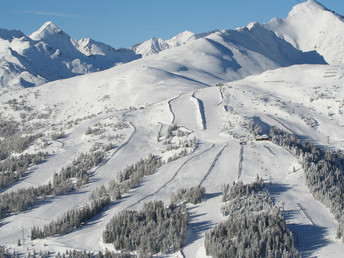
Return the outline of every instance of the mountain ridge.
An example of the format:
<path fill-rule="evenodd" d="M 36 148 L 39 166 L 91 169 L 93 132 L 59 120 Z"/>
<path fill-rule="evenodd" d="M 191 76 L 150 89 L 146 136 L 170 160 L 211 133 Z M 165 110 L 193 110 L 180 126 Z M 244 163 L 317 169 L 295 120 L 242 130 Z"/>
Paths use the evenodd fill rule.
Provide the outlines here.
<path fill-rule="evenodd" d="M 159 38 L 153 38 L 133 46 L 128 49 L 114 49 L 110 46 L 91 39 L 85 39 L 75 40 L 49 20 L 29 36 L 25 36 L 22 32 L 13 30 L 9 31 L 1 28 L 0 56 L 3 56 L 0 71 L 0 87 L 9 86 L 15 87 L 40 85 L 47 82 L 107 69 L 119 64 L 126 63 L 144 57 L 154 55 L 166 50 L 188 44 L 196 40 L 209 37 L 221 32 L 217 30 L 196 34 L 189 31 L 185 31 L 167 40 L 163 40 Z M 342 17 L 333 13 L 314 0 L 310 0 L 294 7 L 285 20 L 277 18 L 273 19 L 268 23 L 260 25 L 274 32 L 279 38 L 288 42 L 298 49 L 305 52 L 317 51 L 329 63 L 334 64 L 341 63 L 344 59 L 344 47 L 340 44 L 344 38 L 344 23 Z M 250 32 L 251 26 L 256 26 L 254 22 L 245 27 L 234 30 L 223 30 L 228 34 L 232 31 L 232 34 L 245 28 Z M 301 32 L 299 24 L 304 24 L 306 33 Z M 300 64 L 297 56 L 295 61 L 288 64 Z M 270 55 L 269 51 L 261 51 L 261 55 L 266 53 Z M 279 50 L 275 47 L 274 51 L 277 55 Z M 282 60 L 276 62 L 282 64 Z M 319 13 L 322 18 L 319 20 Z M 232 38 L 232 43 L 236 40 Z"/>
<path fill-rule="evenodd" d="M 83 39 L 76 41 L 51 22 L 46 22 L 35 32 L 28 37 L 19 31 L 9 31 L 2 28 L 0 32 L 0 54 L 1 58 L 0 77 L 0 88 L 4 87 L 8 88 L 29 87 L 42 84 L 59 79 L 68 78 L 78 75 L 107 69 L 117 64 L 124 63 L 140 58 L 141 56 L 134 53 L 133 51 L 121 49 L 117 50 L 105 44 L 89 39 Z"/>
<path fill-rule="evenodd" d="M 180 243 L 177 248 L 169 251 L 155 249 L 149 250 L 149 255 L 169 258 L 186 257 L 209 258 L 207 237 L 212 229 L 224 223 L 230 224 L 225 209 L 238 219 L 239 231 L 230 237 L 239 248 L 222 257 L 244 257 L 290 256 L 287 250 L 281 255 L 276 255 L 282 243 L 296 248 L 301 257 L 340 257 L 344 252 L 343 188 L 344 184 L 343 134 L 344 122 L 344 64 L 329 65 L 314 48 L 307 52 L 301 51 L 263 24 L 253 22 L 242 28 L 217 31 L 196 39 L 192 32 L 187 31 L 169 41 L 169 48 L 163 49 L 158 46 L 166 41 L 156 40 L 156 53 L 94 73 L 95 68 L 112 64 L 109 55 L 124 54 L 139 56 L 133 50 L 121 49 L 117 51 L 106 45 L 90 39 L 75 40 L 63 34 L 50 23 L 46 24 L 36 36 L 62 35 L 62 42 L 69 42 L 78 56 L 69 56 L 67 50 L 55 48 L 43 40 L 36 41 L 17 32 L 3 32 L 4 39 L 0 39 L 0 53 L 5 53 L 8 59 L 0 59 L 0 72 L 14 71 L 21 75 L 17 78 L 18 90 L 0 90 L 0 255 L 38 256 L 89 256 L 119 254 L 130 250 L 106 242 L 106 237 L 114 226 L 123 227 L 126 223 L 108 224 L 125 211 L 133 214 L 143 208 L 148 211 L 161 200 L 161 206 L 178 211 L 180 206 L 185 217 L 184 237 L 176 236 L 170 229 L 163 232 L 164 241 L 168 244 Z M 257 225 L 247 232 L 240 230 L 247 222 L 244 217 L 257 218 Z M 71 78 L 57 78 L 56 65 L 67 61 L 63 75 L 70 73 Z M 177 217 L 157 218 L 161 225 L 180 223 Z M 254 201 L 254 197 L 266 199 L 275 212 Z M 200 202 L 185 203 L 184 198 L 195 190 L 199 189 L 187 199 L 200 198 Z M 263 195 L 255 196 L 258 184 L 267 186 Z M 271 224 L 277 217 L 281 221 L 284 232 Z M 50 74 L 52 81 L 41 77 L 37 68 L 44 69 L 44 74 Z M 239 199 L 232 199 L 232 209 L 223 200 L 232 195 Z M 247 210 L 237 209 L 242 202 L 253 204 Z M 265 225 L 266 230 L 261 234 L 253 228 Z M 271 243 L 271 231 L 281 237 Z M 138 246 L 131 255 L 141 255 L 143 251 Z M 143 227 L 137 227 L 127 236 L 143 231 Z M 229 238 L 225 229 L 221 231 L 226 243 Z M 154 213 L 147 211 L 147 217 L 155 218 Z M 245 212 L 251 209 L 259 218 Z M 162 242 L 154 235 L 151 242 Z M 248 199 L 240 193 L 253 194 Z M 73 76 L 72 71 L 86 74 Z M 228 252 L 233 246 L 223 246 Z M 276 214 L 267 218 L 264 213 Z M 234 192 L 232 185 L 240 186 Z M 253 182 L 252 188 L 245 185 Z"/>
<path fill-rule="evenodd" d="M 344 20 L 343 16 L 336 14 L 314 0 L 307 0 L 309 1 L 294 6 L 285 19 L 275 18 L 263 25 L 267 28 L 273 31 L 281 38 L 291 43 L 295 47 L 303 51 L 308 51 L 315 50 L 324 57 L 327 62 L 331 64 L 339 64 L 344 62 L 344 48 L 342 44 L 344 37 Z"/>

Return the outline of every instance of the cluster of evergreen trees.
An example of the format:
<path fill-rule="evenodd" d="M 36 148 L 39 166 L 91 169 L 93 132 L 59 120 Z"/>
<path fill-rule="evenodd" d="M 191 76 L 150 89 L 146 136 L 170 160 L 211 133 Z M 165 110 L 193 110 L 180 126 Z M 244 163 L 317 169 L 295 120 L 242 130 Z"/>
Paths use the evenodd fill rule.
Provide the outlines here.
<path fill-rule="evenodd" d="M 47 153 L 40 152 L 33 154 L 20 154 L 35 140 L 44 136 L 41 134 L 23 136 L 20 134 L 24 133 L 18 129 L 19 127 L 18 123 L 13 121 L 0 118 L 0 189 L 1 189 L 21 179 L 31 165 L 36 165 L 42 162 L 47 157 Z"/>
<path fill-rule="evenodd" d="M 238 197 L 247 196 L 251 195 L 260 191 L 265 187 L 264 184 L 263 180 L 257 176 L 257 180 L 254 182 L 250 184 L 245 184 L 241 181 L 236 182 L 238 183 L 233 182 L 233 187 L 228 184 L 223 185 L 222 190 L 222 201 L 225 202 L 230 201 L 228 200 L 233 200 Z"/>
<path fill-rule="evenodd" d="M 203 199 L 205 191 L 205 187 L 196 186 L 188 189 L 184 188 L 179 189 L 177 192 L 178 193 L 172 193 L 170 199 L 172 204 L 177 204 L 181 202 L 196 204 L 201 203 Z"/>
<path fill-rule="evenodd" d="M 41 134 L 25 136 L 21 136 L 18 132 L 13 135 L 5 137 L 1 140 L 0 141 L 0 160 L 7 158 L 10 154 L 15 153 L 20 153 L 22 152 L 35 140 L 42 137 L 43 135 Z"/>
<path fill-rule="evenodd" d="M 78 188 L 88 183 L 89 181 L 89 177 L 88 172 L 92 167 L 96 166 L 101 162 L 105 155 L 104 151 L 95 151 L 97 152 L 85 153 L 87 154 L 81 153 L 80 156 L 69 165 L 61 170 L 60 173 L 54 173 L 53 184 L 55 195 L 59 194 L 63 194 L 69 191 L 74 188 Z M 74 184 L 70 179 L 74 177 L 77 181 Z"/>
<path fill-rule="evenodd" d="M 40 163 L 47 158 L 48 154 L 43 152 L 39 152 L 35 154 L 22 154 L 18 156 L 11 156 L 0 162 L 0 189 L 4 188 L 13 183 L 21 179 L 28 170 L 30 166 L 39 164 Z"/>
<path fill-rule="evenodd" d="M 88 178 L 87 171 L 98 164 L 102 159 L 104 152 L 94 152 L 96 153 L 85 154 L 81 154 L 79 158 L 73 161 L 73 163 L 65 169 L 62 169 L 60 173 L 54 175 L 53 182 L 49 182 L 48 184 L 37 187 L 33 187 L 20 189 L 8 193 L 0 194 L 0 219 L 5 217 L 11 213 L 16 213 L 21 212 L 37 204 L 40 200 L 44 200 L 49 196 L 53 196 L 61 194 L 64 194 L 73 190 L 88 182 Z M 76 178 L 76 184 L 71 178 Z"/>
<path fill-rule="evenodd" d="M 273 142 L 291 151 L 299 160 L 305 172 L 306 180 L 307 185 L 314 197 L 329 207 L 331 211 L 339 223 L 337 234 L 337 238 L 342 238 L 344 242 L 344 154 L 338 151 L 334 152 L 327 151 L 315 146 L 309 141 L 302 143 L 298 137 L 276 128 L 274 127 L 269 131 Z"/>
<path fill-rule="evenodd" d="M 59 234 L 65 234 L 81 226 L 85 222 L 99 213 L 101 209 L 113 201 L 120 199 L 123 194 L 127 193 L 131 189 L 136 187 L 139 183 L 140 179 L 153 173 L 163 165 L 165 164 L 160 157 L 150 154 L 146 159 L 142 159 L 120 171 L 117 176 L 117 180 L 111 180 L 106 188 L 104 185 L 100 187 L 100 193 L 93 193 L 87 203 L 96 203 L 99 205 L 91 205 L 87 204 L 83 207 L 79 209 L 75 208 L 67 212 L 55 221 L 55 220 L 46 225 L 41 229 L 37 227 L 32 228 L 32 238 L 42 238 Z M 82 154 L 79 159 L 73 162 L 75 168 L 67 169 L 63 169 L 61 174 L 55 176 L 53 181 L 58 183 L 54 184 L 58 193 L 68 190 L 68 183 L 66 186 L 66 180 L 59 181 L 72 174 L 72 171 L 78 171 L 78 164 L 93 164 L 90 158 L 86 158 Z M 196 188 L 188 191 L 187 195 L 190 201 L 197 203 L 197 201 L 202 199 L 205 189 L 197 187 Z M 80 216 L 80 219 L 72 219 L 78 216 Z M 81 172 L 77 174 L 83 175 Z"/>
<path fill-rule="evenodd" d="M 141 159 L 141 160 L 134 164 L 130 165 L 118 173 L 117 178 L 119 184 L 120 182 L 121 186 L 122 192 L 127 192 L 132 188 L 136 187 L 138 184 L 140 179 L 144 177 L 145 176 L 153 174 L 154 172 L 164 164 L 160 157 L 151 154 L 145 159 Z"/>
<path fill-rule="evenodd" d="M 7 258 L 7 257 L 11 257 L 7 250 L 6 249 L 6 248 L 0 245 L 0 257 Z"/>
<path fill-rule="evenodd" d="M 258 179 L 254 184 L 245 185 L 240 182 L 230 187 L 227 184 L 223 189 L 223 198 L 226 202 L 222 211 L 224 215 L 228 216 L 227 220 L 206 233 L 205 238 L 205 246 L 207 254 L 216 257 L 299 257 L 298 253 L 294 246 L 292 234 L 288 229 L 280 211 L 277 207 L 272 204 L 272 200 L 261 179 Z"/>
<path fill-rule="evenodd" d="M 76 208 L 66 212 L 66 213 L 56 220 L 51 221 L 49 224 L 44 225 L 43 229 L 36 227 L 31 228 L 31 240 L 53 236 L 61 234 L 66 234 L 74 230 L 79 227 L 89 219 L 96 215 L 107 205 L 112 201 L 105 188 L 106 187 L 101 187 L 93 192 L 87 204 L 80 209 Z"/>
<path fill-rule="evenodd" d="M 93 253 L 84 251 L 70 250 L 65 250 L 67 251 L 61 254 L 60 252 L 54 257 L 59 258 L 64 258 L 68 257 L 69 258 L 133 258 L 137 257 L 144 258 L 149 258 L 153 257 L 149 255 L 145 256 L 142 255 L 138 256 L 136 255 L 124 252 L 122 253 L 116 253 L 108 251 L 108 250 L 104 253 L 100 251 L 97 253 Z"/>
<path fill-rule="evenodd" d="M 30 135 L 24 136 L 20 135 L 23 134 L 15 128 L 16 124 L 8 122 L 8 123 L 2 121 L 0 124 L 4 124 L 5 128 L 2 128 L 2 130 L 0 130 L 0 161 L 5 159 L 11 155 L 13 153 L 21 153 L 35 140 L 39 138 L 43 137 L 43 134 Z"/>
<path fill-rule="evenodd" d="M 109 182 L 108 187 L 102 186 L 93 192 L 86 205 L 81 208 L 74 208 L 67 212 L 57 219 L 47 224 L 41 229 L 37 227 L 33 227 L 31 231 L 31 238 L 33 239 L 69 233 L 79 227 L 88 220 L 96 215 L 106 206 L 113 201 L 120 199 L 122 195 L 138 185 L 139 181 L 143 176 L 151 174 L 162 165 L 161 159 L 154 155 L 150 155 L 145 159 L 138 160 L 140 161 L 127 167 L 118 173 L 118 181 L 112 180 Z M 66 174 L 61 172 L 59 178 L 65 178 L 62 176 Z M 62 170 L 65 171 L 72 171 L 73 169 Z M 74 162 L 75 164 L 79 164 L 79 162 Z M 83 160 L 81 157 L 79 159 Z"/>
<path fill-rule="evenodd" d="M 189 217 L 187 212 L 185 206 L 179 207 L 172 205 L 167 208 L 162 201 L 155 201 L 144 204 L 142 211 L 131 211 L 127 210 L 120 213 L 111 219 L 111 221 L 107 224 L 106 229 L 103 233 L 103 238 L 104 242 L 114 244 L 115 249 L 125 251 L 137 251 L 144 254 L 171 253 L 175 252 L 181 249 L 185 238 Z"/>

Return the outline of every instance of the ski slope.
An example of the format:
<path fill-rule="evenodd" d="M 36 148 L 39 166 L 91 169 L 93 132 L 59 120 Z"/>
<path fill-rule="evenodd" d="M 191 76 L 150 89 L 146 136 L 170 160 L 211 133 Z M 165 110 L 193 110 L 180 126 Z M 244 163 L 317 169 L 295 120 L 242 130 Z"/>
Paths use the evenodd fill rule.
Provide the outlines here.
<path fill-rule="evenodd" d="M 0 73 L 11 67 L 8 79 L 2 76 L 0 84 L 25 86 L 42 85 L 35 87 L 0 90 L 0 118 L 5 121 L 16 121 L 24 134 L 43 134 L 25 149 L 23 153 L 49 152 L 48 158 L 40 164 L 30 166 L 24 177 L 0 191 L 0 195 L 20 189 L 45 185 L 53 180 L 54 175 L 69 165 L 82 154 L 102 150 L 110 144 L 112 148 L 106 149 L 102 162 L 90 170 L 88 183 L 63 195 L 51 196 L 25 211 L 0 219 L 0 244 L 10 251 L 25 255 L 47 250 L 54 255 L 67 249 L 94 252 L 110 250 L 115 251 L 112 245 L 103 243 L 102 234 L 111 218 L 123 210 L 140 210 L 145 202 L 161 200 L 168 205 L 171 193 L 183 188 L 202 186 L 206 188 L 204 201 L 196 205 L 187 204 L 190 221 L 183 249 L 176 253 L 156 257 L 207 257 L 204 246 L 205 232 L 226 219 L 220 214 L 222 185 L 240 180 L 248 183 L 262 177 L 294 236 L 295 244 L 302 257 L 342 257 L 344 246 L 335 236 L 338 223 L 324 205 L 313 198 L 306 185 L 304 172 L 299 161 L 288 151 L 268 141 L 257 141 L 247 127 L 251 120 L 261 126 L 264 134 L 269 134 L 270 127 L 274 126 L 296 135 L 303 141 L 309 140 L 319 147 L 334 151 L 344 149 L 343 129 L 344 125 L 344 65 L 340 64 L 342 59 L 341 46 L 336 45 L 341 37 L 342 18 L 312 0 L 295 7 L 286 20 L 274 20 L 267 24 L 252 23 L 245 27 L 234 30 L 215 31 L 197 35 L 187 31 L 169 40 L 153 39 L 133 47 L 131 51 L 118 52 L 101 43 L 87 39 L 75 41 L 49 21 L 29 37 L 17 31 L 0 30 L 0 53 L 6 56 L 1 62 Z M 30 231 L 33 226 L 41 227 L 74 208 L 81 208 L 86 204 L 93 191 L 109 184 L 124 169 L 152 154 L 166 162 L 153 173 L 140 179 L 139 185 L 106 207 L 97 215 L 71 233 L 30 241 Z M 8 49 L 12 48 L 20 54 L 31 49 L 37 50 L 38 45 L 47 48 L 63 60 L 96 55 L 98 61 L 89 68 L 85 62 L 74 62 L 74 72 L 80 73 L 113 67 L 106 70 L 66 79 L 44 83 L 51 79 L 32 74 L 22 62 L 22 58 Z M 116 56 L 131 62 L 112 67 Z M 307 22 L 308 18 L 314 22 L 306 24 L 308 33 L 304 35 L 298 24 Z M 319 36 L 319 29 L 328 31 L 324 37 Z M 145 56 L 135 61 L 137 57 L 132 51 Z M 35 60 L 41 63 L 42 57 L 37 55 Z M 53 136 L 63 132 L 63 137 L 57 138 Z M 188 141 L 197 143 L 193 144 L 182 145 Z M 18 246 L 18 238 L 23 245 Z"/>
<path fill-rule="evenodd" d="M 88 150 L 99 139 L 83 134 L 88 127 L 110 119 L 124 123 L 128 126 L 120 131 L 122 135 L 101 165 L 95 168 L 88 184 L 68 194 L 50 198 L 27 211 L 7 217 L 1 221 L 0 234 L 0 243 L 8 248 L 24 253 L 43 250 L 63 252 L 67 249 L 87 250 L 93 252 L 113 250 L 112 245 L 102 243 L 102 233 L 110 219 L 119 212 L 125 209 L 139 210 L 146 201 L 161 200 L 168 204 L 171 193 L 182 187 L 203 186 L 207 189 L 205 201 L 198 205 L 189 205 L 190 224 L 182 253 L 187 257 L 205 257 L 204 240 L 205 232 L 225 219 L 220 215 L 222 184 L 240 180 L 251 183 L 258 175 L 265 180 L 276 204 L 281 208 L 289 227 L 294 233 L 297 248 L 304 257 L 314 256 L 321 257 L 328 255 L 335 257 L 344 252 L 344 246 L 334 238 L 337 224 L 327 208 L 312 197 L 305 184 L 303 172 L 297 159 L 287 151 L 269 142 L 256 142 L 244 125 L 252 118 L 265 129 L 273 125 L 296 134 L 303 138 L 333 149 L 344 149 L 342 134 L 344 89 L 336 86 L 343 83 L 344 67 L 324 65 L 300 65 L 269 71 L 223 85 L 207 87 L 176 77 L 170 81 L 180 85 L 173 88 L 169 83 L 169 77 L 165 77 L 166 86 L 160 76 L 167 73 L 146 68 L 145 73 L 135 73 L 139 76 L 148 76 L 152 86 L 142 93 L 138 91 L 133 97 L 130 90 L 113 92 L 106 86 L 112 99 L 120 98 L 127 101 L 135 97 L 138 109 L 110 109 L 107 102 L 96 100 L 104 96 L 95 94 L 91 88 L 78 98 L 82 85 L 86 85 L 87 78 L 80 77 L 79 85 L 70 89 L 69 94 L 60 94 L 63 89 L 75 83 L 76 79 L 61 81 L 61 85 L 47 84 L 35 89 L 25 90 L 27 104 L 38 110 L 49 103 L 60 103 L 45 122 L 43 131 L 50 132 L 54 126 L 65 128 L 67 136 L 60 140 L 63 144 L 56 142 L 49 147 L 54 154 L 20 181 L 4 191 L 9 191 L 33 185 L 44 185 L 60 167 L 64 166 L 80 153 Z M 120 170 L 151 154 L 167 157 L 162 141 L 170 124 L 176 124 L 198 139 L 197 147 L 188 155 L 162 166 L 153 174 L 142 179 L 138 187 L 133 189 L 119 200 L 106 207 L 101 213 L 76 230 L 66 235 L 31 241 L 28 237 L 32 226 L 42 226 L 74 207 L 81 207 L 87 200 L 91 191 L 115 178 Z M 24 94 L 24 90 L 2 94 L 2 101 Z M 158 95 L 148 94 L 156 91 L 157 86 L 165 90 Z M 24 233 L 25 240 L 21 248 L 16 245 Z M 66 124 L 75 119 L 81 120 L 67 129 Z M 18 114 L 13 110 L 6 114 L 15 118 Z M 85 118 L 79 114 L 84 110 L 90 113 Z M 168 257 L 177 257 L 183 255 L 179 252 Z M 48 96 L 60 96 L 56 100 Z M 102 88 L 101 95 L 107 91 Z M 97 103 L 92 109 L 91 103 Z"/>

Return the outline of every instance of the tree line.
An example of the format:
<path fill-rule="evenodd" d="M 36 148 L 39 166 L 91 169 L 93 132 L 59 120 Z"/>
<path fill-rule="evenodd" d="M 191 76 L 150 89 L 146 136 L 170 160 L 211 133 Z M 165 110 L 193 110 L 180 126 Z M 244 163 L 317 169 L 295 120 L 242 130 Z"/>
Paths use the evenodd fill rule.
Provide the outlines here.
<path fill-rule="evenodd" d="M 112 201 L 106 190 L 104 186 L 92 192 L 89 202 L 81 208 L 74 208 L 68 211 L 57 219 L 52 221 L 48 224 L 44 225 L 43 229 L 36 227 L 31 228 L 31 240 L 53 236 L 60 234 L 66 234 L 79 227 L 88 219 L 96 215 L 107 205 Z"/>
<path fill-rule="evenodd" d="M 100 213 L 103 208 L 112 202 L 121 198 L 123 195 L 139 185 L 139 181 L 145 176 L 153 174 L 153 173 L 166 163 L 161 158 L 161 157 L 151 154 L 147 158 L 141 159 L 135 163 L 130 165 L 118 172 L 117 179 L 110 180 L 107 186 L 103 185 L 100 188 L 104 194 L 100 195 L 96 193 L 98 190 L 92 193 L 91 197 L 83 207 L 79 208 L 74 208 L 64 214 L 56 220 L 53 220 L 42 228 L 36 227 L 32 227 L 32 238 L 43 238 L 48 236 L 52 236 L 60 234 L 65 234 L 83 225 L 87 221 L 91 219 L 96 215 Z M 187 190 L 187 194 L 192 202 L 199 202 L 203 197 L 205 189 L 203 188 L 196 188 L 191 190 Z M 74 223 L 75 219 L 71 219 L 80 214 L 80 222 Z M 188 152 L 183 152 L 174 159 L 179 158 L 188 154 Z M 102 205 L 88 205 L 93 202 L 97 202 Z M 59 178 L 64 178 L 64 173 L 60 173 Z M 68 168 L 62 171 L 70 171 Z M 172 162 L 173 160 L 168 159 L 168 162 Z M 62 189 L 69 189 L 66 187 L 62 187 Z M 108 196 L 108 198 L 104 198 L 101 196 Z"/>
<path fill-rule="evenodd" d="M 0 189 L 4 188 L 17 181 L 21 179 L 32 165 L 38 165 L 48 157 L 48 153 L 39 152 L 34 154 L 21 154 L 18 156 L 11 156 L 0 162 Z"/>
<path fill-rule="evenodd" d="M 6 120 L 0 117 L 0 189 L 4 188 L 13 183 L 21 179 L 28 170 L 30 166 L 39 164 L 40 163 L 47 158 L 48 154 L 46 153 L 40 152 L 33 154 L 21 154 L 32 142 L 39 138 L 43 137 L 43 134 L 27 135 L 25 136 L 21 135 L 23 132 L 19 130 L 19 124 L 11 120 Z"/>
<path fill-rule="evenodd" d="M 128 192 L 139 184 L 139 180 L 145 176 L 153 174 L 158 169 L 165 164 L 160 157 L 150 154 L 147 158 L 141 159 L 137 162 L 126 167 L 117 174 L 117 179 L 110 180 L 107 186 L 102 185 L 100 188 L 95 190 L 85 205 L 80 208 L 74 208 L 68 211 L 58 218 L 43 226 L 43 228 L 35 227 L 31 228 L 31 239 L 44 238 L 50 236 L 65 234 L 70 232 L 81 226 L 86 222 L 101 212 L 101 210 L 112 202 L 121 198 L 124 194 Z M 206 188 L 197 186 L 190 189 L 180 189 L 176 194 L 172 193 L 175 197 L 170 197 L 174 200 L 173 205 L 174 205 L 183 200 L 195 204 L 201 202 Z"/>
<path fill-rule="evenodd" d="M 121 198 L 122 195 L 138 185 L 139 181 L 143 176 L 151 174 L 164 164 L 158 156 L 152 155 L 150 154 L 146 159 L 142 159 L 120 171 L 117 176 L 118 180 L 111 180 L 106 188 L 103 184 L 100 188 L 93 191 L 87 203 L 82 208 L 74 208 L 68 211 L 58 218 L 43 226 L 43 228 L 35 227 L 31 228 L 31 239 L 44 238 L 49 236 L 53 236 L 61 234 L 65 234 L 70 232 L 81 226 L 88 220 L 100 213 L 102 209 L 112 202 Z"/>
<path fill-rule="evenodd" d="M 182 202 L 196 204 L 201 203 L 201 202 L 203 199 L 205 192 L 205 187 L 197 186 L 186 189 L 188 188 L 181 188 L 175 193 L 173 192 L 170 197 L 170 202 L 175 205 Z"/>
<path fill-rule="evenodd" d="M 141 253 L 150 255 L 158 253 L 173 253 L 181 249 L 184 242 L 185 237 L 189 220 L 189 216 L 185 207 L 186 206 L 172 206 L 166 207 L 162 201 L 152 201 L 154 202 L 145 203 L 141 211 L 131 211 L 127 210 L 123 211 L 111 219 L 103 233 L 103 241 L 106 243 L 112 243 L 115 249 L 128 252 L 137 251 L 141 254 Z"/>
<path fill-rule="evenodd" d="M 344 153 L 340 151 L 335 151 L 331 152 L 315 146 L 312 142 L 308 141 L 304 143 L 296 136 L 274 127 L 272 127 L 270 131 L 272 142 L 287 149 L 297 157 L 301 163 L 302 167 L 305 172 L 306 184 L 315 198 L 325 204 L 331 211 L 331 212 L 338 221 L 339 225 L 336 236 L 344 241 Z"/>
<path fill-rule="evenodd" d="M 241 182 L 233 183 L 233 186 L 225 185 L 223 188 L 223 199 L 225 202 L 224 206 L 221 210 L 223 215 L 227 217 L 226 221 L 219 224 L 205 234 L 205 247 L 207 255 L 217 257 L 299 257 L 298 253 L 294 246 L 292 233 L 288 229 L 279 208 L 273 205 L 271 198 L 261 179 L 257 179 L 254 183 L 245 185 Z"/>
<path fill-rule="evenodd" d="M 50 196 L 55 196 L 60 194 L 64 194 L 84 185 L 88 182 L 88 176 L 87 172 L 93 167 L 99 164 L 104 156 L 104 151 L 95 152 L 86 154 L 82 154 L 68 166 L 60 171 L 60 173 L 55 173 L 52 182 L 51 181 L 47 184 L 41 186 L 25 188 L 10 192 L 5 193 L 0 195 L 0 219 L 5 217 L 12 213 L 16 213 L 24 211 L 37 204 L 38 202 L 43 200 Z M 73 178 L 76 178 L 76 182 L 74 182 Z"/>

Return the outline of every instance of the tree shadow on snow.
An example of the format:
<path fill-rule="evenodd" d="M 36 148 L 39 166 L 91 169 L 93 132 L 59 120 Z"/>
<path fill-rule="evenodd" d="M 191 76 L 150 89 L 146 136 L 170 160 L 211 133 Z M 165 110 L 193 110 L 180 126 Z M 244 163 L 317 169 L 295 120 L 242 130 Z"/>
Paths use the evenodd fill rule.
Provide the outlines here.
<path fill-rule="evenodd" d="M 329 241 L 324 237 L 328 234 L 326 228 L 315 225 L 297 224 L 291 224 L 287 226 L 293 233 L 295 246 L 298 250 L 302 257 L 314 257 L 314 252 L 323 247 L 329 244 Z"/>
<path fill-rule="evenodd" d="M 204 196 L 205 201 L 206 200 L 218 197 L 219 196 L 223 194 L 220 192 L 216 192 L 214 193 L 205 193 Z"/>
<path fill-rule="evenodd" d="M 280 195 L 280 194 L 289 190 L 293 187 L 288 184 L 274 183 L 272 178 L 272 182 L 265 182 L 265 184 L 267 188 L 270 193 L 273 200 L 275 203 L 276 196 Z"/>
<path fill-rule="evenodd" d="M 202 237 L 203 237 L 204 233 L 210 229 L 215 225 L 212 221 L 207 220 L 201 221 L 194 221 L 199 217 L 201 217 L 205 215 L 205 213 L 201 214 L 197 214 L 194 212 L 190 212 L 190 222 L 188 226 L 188 229 L 186 238 L 184 246 L 191 244 L 196 241 Z"/>

